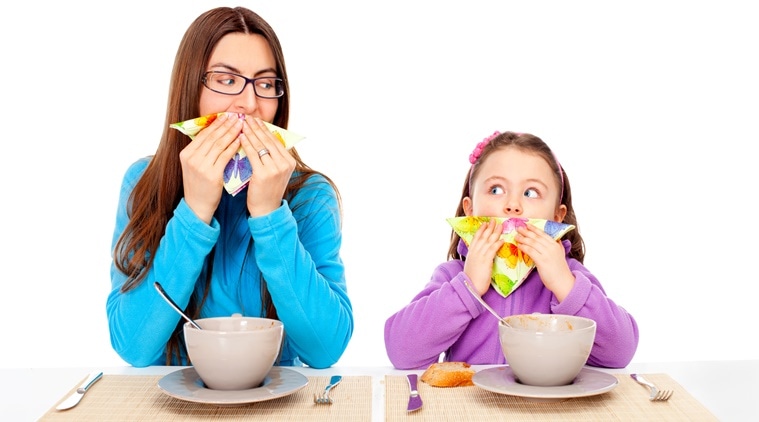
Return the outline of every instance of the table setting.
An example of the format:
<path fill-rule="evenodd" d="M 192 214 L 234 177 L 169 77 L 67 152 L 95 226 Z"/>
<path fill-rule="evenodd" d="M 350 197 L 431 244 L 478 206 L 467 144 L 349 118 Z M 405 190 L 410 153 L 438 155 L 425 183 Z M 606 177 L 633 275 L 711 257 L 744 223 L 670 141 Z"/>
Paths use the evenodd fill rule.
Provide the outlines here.
<path fill-rule="evenodd" d="M 245 317 L 239 314 L 191 320 L 164 290 L 159 282 L 155 282 L 154 287 L 170 306 L 186 320 L 183 328 L 186 347 L 192 366 L 175 370 L 161 377 L 105 375 L 101 372 L 91 374 L 63 400 L 43 416 L 41 420 L 101 421 L 106 420 L 195 420 L 248 418 L 252 416 L 265 417 L 266 421 L 319 420 L 371 421 L 371 377 L 314 376 L 309 378 L 296 370 L 276 365 L 284 339 L 284 325 L 281 321 L 267 318 Z"/>
<path fill-rule="evenodd" d="M 551 420 L 718 420 L 673 379 L 664 373 L 631 374 L 613 374 L 585 365 L 595 336 L 596 321 L 578 316 L 533 313 L 499 318 L 498 335 L 509 364 L 475 368 L 465 362 L 442 362 L 433 364 L 419 376 L 418 371 L 384 375 L 381 385 L 374 384 L 372 376 L 317 372 L 306 375 L 294 367 L 276 366 L 284 335 L 282 321 L 238 315 L 192 320 L 183 314 L 186 348 L 193 365 L 176 369 L 161 376 L 110 375 L 92 371 L 44 414 L 40 421 L 177 420 L 187 421 L 209 419 L 287 421 L 370 421 L 378 419 L 374 407 L 383 406 L 384 420 L 500 420 L 546 421 Z M 155 287 L 170 304 L 174 304 L 157 282 Z M 379 388 L 384 390 L 379 404 L 374 394 Z"/>
<path fill-rule="evenodd" d="M 276 366 L 285 329 L 280 321 L 239 315 L 191 320 L 183 314 L 186 350 L 193 364 L 161 375 L 113 375 L 94 370 L 80 381 L 41 417 L 41 421 L 159 420 L 163 421 L 265 419 L 269 421 L 349 421 L 356 422 L 377 420 L 376 391 L 381 390 L 384 421 L 413 419 L 436 421 L 450 419 L 460 421 L 506 418 L 517 421 L 548 420 L 558 418 L 565 420 L 718 420 L 672 378 L 663 373 L 613 374 L 586 365 L 595 334 L 595 321 L 583 317 L 551 314 L 516 315 L 499 319 L 498 334 L 508 364 L 474 369 L 464 361 L 432 364 L 420 377 L 417 371 L 385 375 L 378 386 L 369 375 L 314 372 L 307 376 L 296 368 Z M 156 282 L 156 288 L 170 305 L 174 303 Z"/>
<path fill-rule="evenodd" d="M 759 360 L 718 361 L 634 362 L 624 369 L 587 368 L 614 375 L 620 382 L 612 391 L 594 396 L 569 399 L 558 403 L 541 403 L 531 402 L 522 397 L 488 391 L 476 386 L 448 389 L 432 387 L 419 381 L 417 388 L 424 405 L 418 411 L 406 411 L 410 392 L 406 374 L 421 375 L 422 371 L 399 370 L 385 365 L 339 366 L 323 369 L 287 367 L 306 376 L 309 382 L 308 386 L 286 397 L 239 407 L 218 407 L 213 405 L 188 402 L 170 397 L 159 390 L 158 383 L 164 376 L 188 367 L 153 366 L 141 368 L 131 366 L 30 368 L 0 368 L 0 375 L 8 387 L 0 401 L 0 414 L 3 420 L 51 421 L 60 420 L 186 420 L 191 417 L 207 420 L 243 419 L 256 420 L 258 415 L 267 420 L 289 417 L 279 407 L 295 407 L 287 413 L 309 412 L 308 418 L 320 419 L 315 412 L 332 412 L 333 420 L 368 420 L 355 415 L 356 409 L 371 410 L 370 421 L 396 420 L 400 418 L 430 420 L 439 412 L 454 415 L 468 414 L 474 419 L 483 413 L 494 414 L 493 420 L 546 420 L 549 416 L 541 415 L 555 405 L 568 412 L 574 407 L 586 406 L 587 420 L 608 420 L 609 409 L 641 412 L 636 416 L 631 413 L 623 420 L 651 420 L 652 412 L 673 412 L 671 408 L 689 408 L 693 411 L 708 411 L 702 418 L 695 416 L 668 420 L 703 420 L 736 421 L 759 420 L 759 382 Z M 60 412 L 54 408 L 79 387 L 90 372 L 103 371 L 103 377 L 91 387 L 76 407 Z M 649 390 L 629 377 L 631 373 L 641 374 L 660 389 L 670 389 L 675 392 L 667 402 L 651 402 Z M 334 404 L 315 406 L 312 394 L 320 394 L 334 375 L 342 375 L 342 382 L 329 393 Z M 503 366 L 495 365 L 472 365 L 476 372 Z"/>
<path fill-rule="evenodd" d="M 432 364 L 422 375 L 422 385 L 412 389 L 411 396 L 422 396 L 424 403 L 423 412 L 415 412 L 415 419 L 435 421 L 441 420 L 472 421 L 507 419 L 511 421 L 568 420 L 586 421 L 591 420 L 691 420 L 714 421 L 718 419 L 666 374 L 611 374 L 586 365 L 595 337 L 596 324 L 594 320 L 578 316 L 538 313 L 502 317 L 492 312 L 499 321 L 498 333 L 503 352 L 508 364 L 475 370 L 465 362 Z M 403 405 L 408 400 L 409 392 L 400 376 L 386 376 L 385 421 L 405 420 L 411 407 Z"/>
<path fill-rule="evenodd" d="M 602 373 L 616 381 L 612 388 L 587 391 L 571 391 L 571 386 L 555 387 L 534 387 L 544 393 L 513 390 L 508 387 L 510 375 L 508 365 L 478 367 L 473 381 L 481 385 L 445 388 L 431 386 L 423 382 L 410 383 L 409 376 L 418 381 L 418 372 L 403 373 L 390 369 L 372 371 L 380 382 L 374 383 L 372 375 L 343 375 L 334 387 L 333 375 L 310 375 L 334 372 L 338 369 L 297 371 L 288 369 L 306 379 L 305 385 L 299 386 L 301 381 L 281 386 L 283 394 L 256 392 L 261 387 L 244 391 L 218 392 L 227 397 L 224 403 L 203 395 L 175 397 L 173 392 L 164 390 L 160 385 L 191 371 L 191 367 L 179 368 L 164 375 L 139 375 L 105 374 L 87 390 L 77 405 L 67 410 L 57 410 L 55 402 L 39 420 L 43 421 L 176 420 L 254 420 L 258 418 L 274 421 L 310 420 L 315 421 L 429 420 L 433 421 L 448 420 L 473 421 L 506 419 L 515 421 L 562 420 L 668 420 L 715 421 L 719 419 L 669 375 L 662 373 L 643 373 L 646 380 L 672 393 L 667 401 L 651 401 L 648 388 L 640 385 L 626 373 L 611 374 L 587 367 L 582 370 Z M 330 404 L 319 404 L 315 402 L 328 389 Z M 65 402 L 70 394 L 75 394 L 81 383 L 77 383 L 59 402 Z M 272 368 L 273 374 L 289 368 Z"/>
<path fill-rule="evenodd" d="M 459 387 L 434 387 L 421 383 L 418 391 L 424 402 L 424 408 L 413 413 L 413 420 L 428 421 L 454 420 L 460 421 L 506 420 L 513 421 L 535 421 L 558 420 L 567 421 L 614 420 L 667 421 L 715 421 L 719 420 L 685 389 L 668 375 L 662 373 L 644 374 L 646 378 L 662 388 L 672 390 L 672 396 L 666 401 L 649 401 L 649 390 L 641 386 L 627 374 L 604 374 L 615 380 L 613 387 L 604 391 L 600 389 L 586 394 L 579 390 L 571 392 L 571 386 L 561 387 L 535 387 L 535 391 L 518 391 L 507 388 L 505 383 L 494 382 L 485 389 L 478 385 Z M 410 420 L 407 405 L 409 392 L 407 384 L 402 375 L 387 375 L 386 380 L 385 421 Z M 475 377 L 486 371 L 492 371 L 488 378 L 496 378 L 495 373 L 500 373 L 505 380 L 511 377 L 508 365 L 479 370 Z M 542 394 L 537 391 L 544 390 Z"/>
<path fill-rule="evenodd" d="M 190 388 L 184 391 L 179 387 L 170 386 L 185 375 L 193 370 L 190 366 L 162 376 L 106 375 L 84 395 L 78 405 L 67 410 L 58 410 L 55 405 L 38 420 L 43 421 L 138 421 L 249 420 L 259 418 L 269 421 L 286 421 L 290 422 L 302 420 L 317 421 L 372 421 L 372 397 L 371 376 L 343 376 L 338 385 L 329 390 L 330 404 L 318 404 L 314 398 L 322 395 L 330 382 L 331 376 L 305 376 L 296 371 L 285 368 L 273 368 L 268 380 L 260 387 L 246 390 L 216 391 Z M 275 378 L 284 373 L 297 374 L 291 380 L 281 383 Z M 280 383 L 272 388 L 267 387 Z"/>
<path fill-rule="evenodd" d="M 684 420 L 715 421 L 719 419 L 666 372 L 615 371 L 586 365 L 595 334 L 595 321 L 577 316 L 546 314 L 515 315 L 499 319 L 498 334 L 508 364 L 472 366 L 465 362 L 441 362 L 433 364 L 423 372 L 381 368 L 345 372 L 340 368 L 319 369 L 276 366 L 285 328 L 280 321 L 239 315 L 191 320 L 180 311 L 156 282 L 156 290 L 187 320 L 184 329 L 187 352 L 193 364 L 186 367 L 164 367 L 163 373 L 118 374 L 95 370 L 85 376 L 43 414 L 39 421 L 189 420 L 348 421 L 442 420 L 473 421 L 507 419 L 511 421 L 568 420 Z"/>

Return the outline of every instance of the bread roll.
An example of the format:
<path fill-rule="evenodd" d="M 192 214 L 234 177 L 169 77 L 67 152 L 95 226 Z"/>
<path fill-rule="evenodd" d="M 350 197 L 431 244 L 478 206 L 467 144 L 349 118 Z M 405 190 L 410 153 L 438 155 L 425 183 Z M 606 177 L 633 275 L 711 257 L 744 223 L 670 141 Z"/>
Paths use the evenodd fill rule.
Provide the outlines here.
<path fill-rule="evenodd" d="M 440 363 L 433 363 L 421 376 L 420 380 L 432 386 L 439 387 L 473 386 L 472 378 L 476 371 L 470 368 L 469 364 L 465 362 L 444 362 Z"/>

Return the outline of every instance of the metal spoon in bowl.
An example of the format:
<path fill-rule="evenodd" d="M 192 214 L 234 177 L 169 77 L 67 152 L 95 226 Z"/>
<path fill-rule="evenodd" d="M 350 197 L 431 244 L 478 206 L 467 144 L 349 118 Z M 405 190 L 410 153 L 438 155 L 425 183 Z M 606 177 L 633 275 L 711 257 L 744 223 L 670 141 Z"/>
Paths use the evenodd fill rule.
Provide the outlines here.
<path fill-rule="evenodd" d="M 159 293 L 173 308 L 176 311 L 195 328 L 200 330 L 202 328 L 185 314 L 178 306 L 168 295 L 164 290 L 159 282 L 155 280 L 154 285 Z"/>
<path fill-rule="evenodd" d="M 503 324 L 510 327 L 510 324 L 496 312 L 493 308 L 489 306 L 473 288 L 468 282 L 467 280 L 464 280 L 464 284 L 472 295 L 479 301 L 482 306 L 498 319 Z"/>

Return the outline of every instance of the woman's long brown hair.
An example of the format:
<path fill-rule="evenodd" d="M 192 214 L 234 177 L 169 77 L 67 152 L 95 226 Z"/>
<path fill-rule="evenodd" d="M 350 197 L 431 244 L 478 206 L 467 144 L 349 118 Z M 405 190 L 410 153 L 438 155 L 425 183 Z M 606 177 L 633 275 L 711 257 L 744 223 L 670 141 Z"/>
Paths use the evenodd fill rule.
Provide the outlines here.
<path fill-rule="evenodd" d="M 153 257 L 168 223 L 184 192 L 181 165 L 179 158 L 180 151 L 189 144 L 191 138 L 168 126 L 172 123 L 199 117 L 199 99 L 203 86 L 201 80 L 213 50 L 221 38 L 230 33 L 259 34 L 267 40 L 275 59 L 277 75 L 284 80 L 285 93 L 278 101 L 277 112 L 271 124 L 287 129 L 289 117 L 289 87 L 283 52 L 277 36 L 268 23 L 256 13 L 241 7 L 234 8 L 220 7 L 208 11 L 198 17 L 188 28 L 181 41 L 176 55 L 170 83 L 168 101 L 163 132 L 157 150 L 130 196 L 128 207 L 130 220 L 114 247 L 114 263 L 117 269 L 128 276 L 121 290 L 124 294 L 143 282 L 152 265 Z M 284 194 L 285 198 L 294 195 L 311 175 L 319 173 L 331 184 L 340 201 L 339 193 L 334 183 L 327 176 L 308 167 L 301 159 L 293 147 L 289 152 L 296 160 L 295 176 L 291 180 Z M 183 347 L 181 319 L 167 344 L 166 365 L 180 363 Z M 276 312 L 265 282 L 262 278 L 262 308 L 265 316 L 276 319 Z M 200 297 L 191 296 L 186 312 L 192 318 L 198 318 L 206 296 Z M 214 250 L 207 259 L 205 287 L 203 291 L 207 293 L 211 278 Z"/>
<path fill-rule="evenodd" d="M 583 262 L 585 254 L 585 245 L 580 232 L 572 202 L 571 187 L 566 173 L 566 169 L 560 166 L 549 146 L 541 139 L 536 136 L 526 133 L 504 132 L 492 138 L 483 147 L 481 155 L 468 171 L 464 184 L 455 216 L 464 216 L 463 201 L 464 197 L 470 197 L 470 187 L 471 181 L 479 172 L 481 164 L 495 151 L 511 147 L 542 157 L 549 165 L 558 184 L 564 188 L 559 203 L 565 205 L 567 210 L 563 223 L 575 225 L 575 229 L 568 232 L 563 238 L 571 241 L 571 247 L 569 256 Z M 448 259 L 464 259 L 457 250 L 459 242 L 461 238 L 456 232 L 452 231 L 448 254 Z"/>

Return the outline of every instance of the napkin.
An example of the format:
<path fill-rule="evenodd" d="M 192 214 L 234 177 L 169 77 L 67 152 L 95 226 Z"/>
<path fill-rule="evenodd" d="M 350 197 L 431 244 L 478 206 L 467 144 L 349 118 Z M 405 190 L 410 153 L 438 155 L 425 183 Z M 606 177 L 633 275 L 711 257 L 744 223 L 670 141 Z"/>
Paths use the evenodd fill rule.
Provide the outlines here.
<path fill-rule="evenodd" d="M 496 255 L 493 266 L 491 284 L 498 293 L 505 297 L 512 293 L 516 288 L 520 286 L 534 268 L 535 264 L 530 257 L 518 248 L 514 239 L 517 227 L 524 227 L 528 224 L 541 228 L 554 239 L 558 240 L 565 234 L 575 228 L 575 226 L 544 219 L 512 218 L 481 217 L 466 216 L 449 218 L 447 221 L 468 247 L 476 232 L 482 224 L 487 222 L 492 218 L 496 219 L 504 228 L 501 237 L 505 242 Z"/>
<path fill-rule="evenodd" d="M 223 176 L 224 186 L 227 191 L 233 196 L 240 192 L 248 183 L 252 175 L 252 168 L 248 158 L 242 147 L 241 147 L 225 168 Z M 193 139 L 197 133 L 212 123 L 217 118 L 223 114 L 227 114 L 244 120 L 244 114 L 222 112 L 199 117 L 181 122 L 170 124 L 170 127 L 178 130 Z M 264 121 L 265 126 L 282 142 L 286 149 L 289 149 L 305 137 Z"/>

